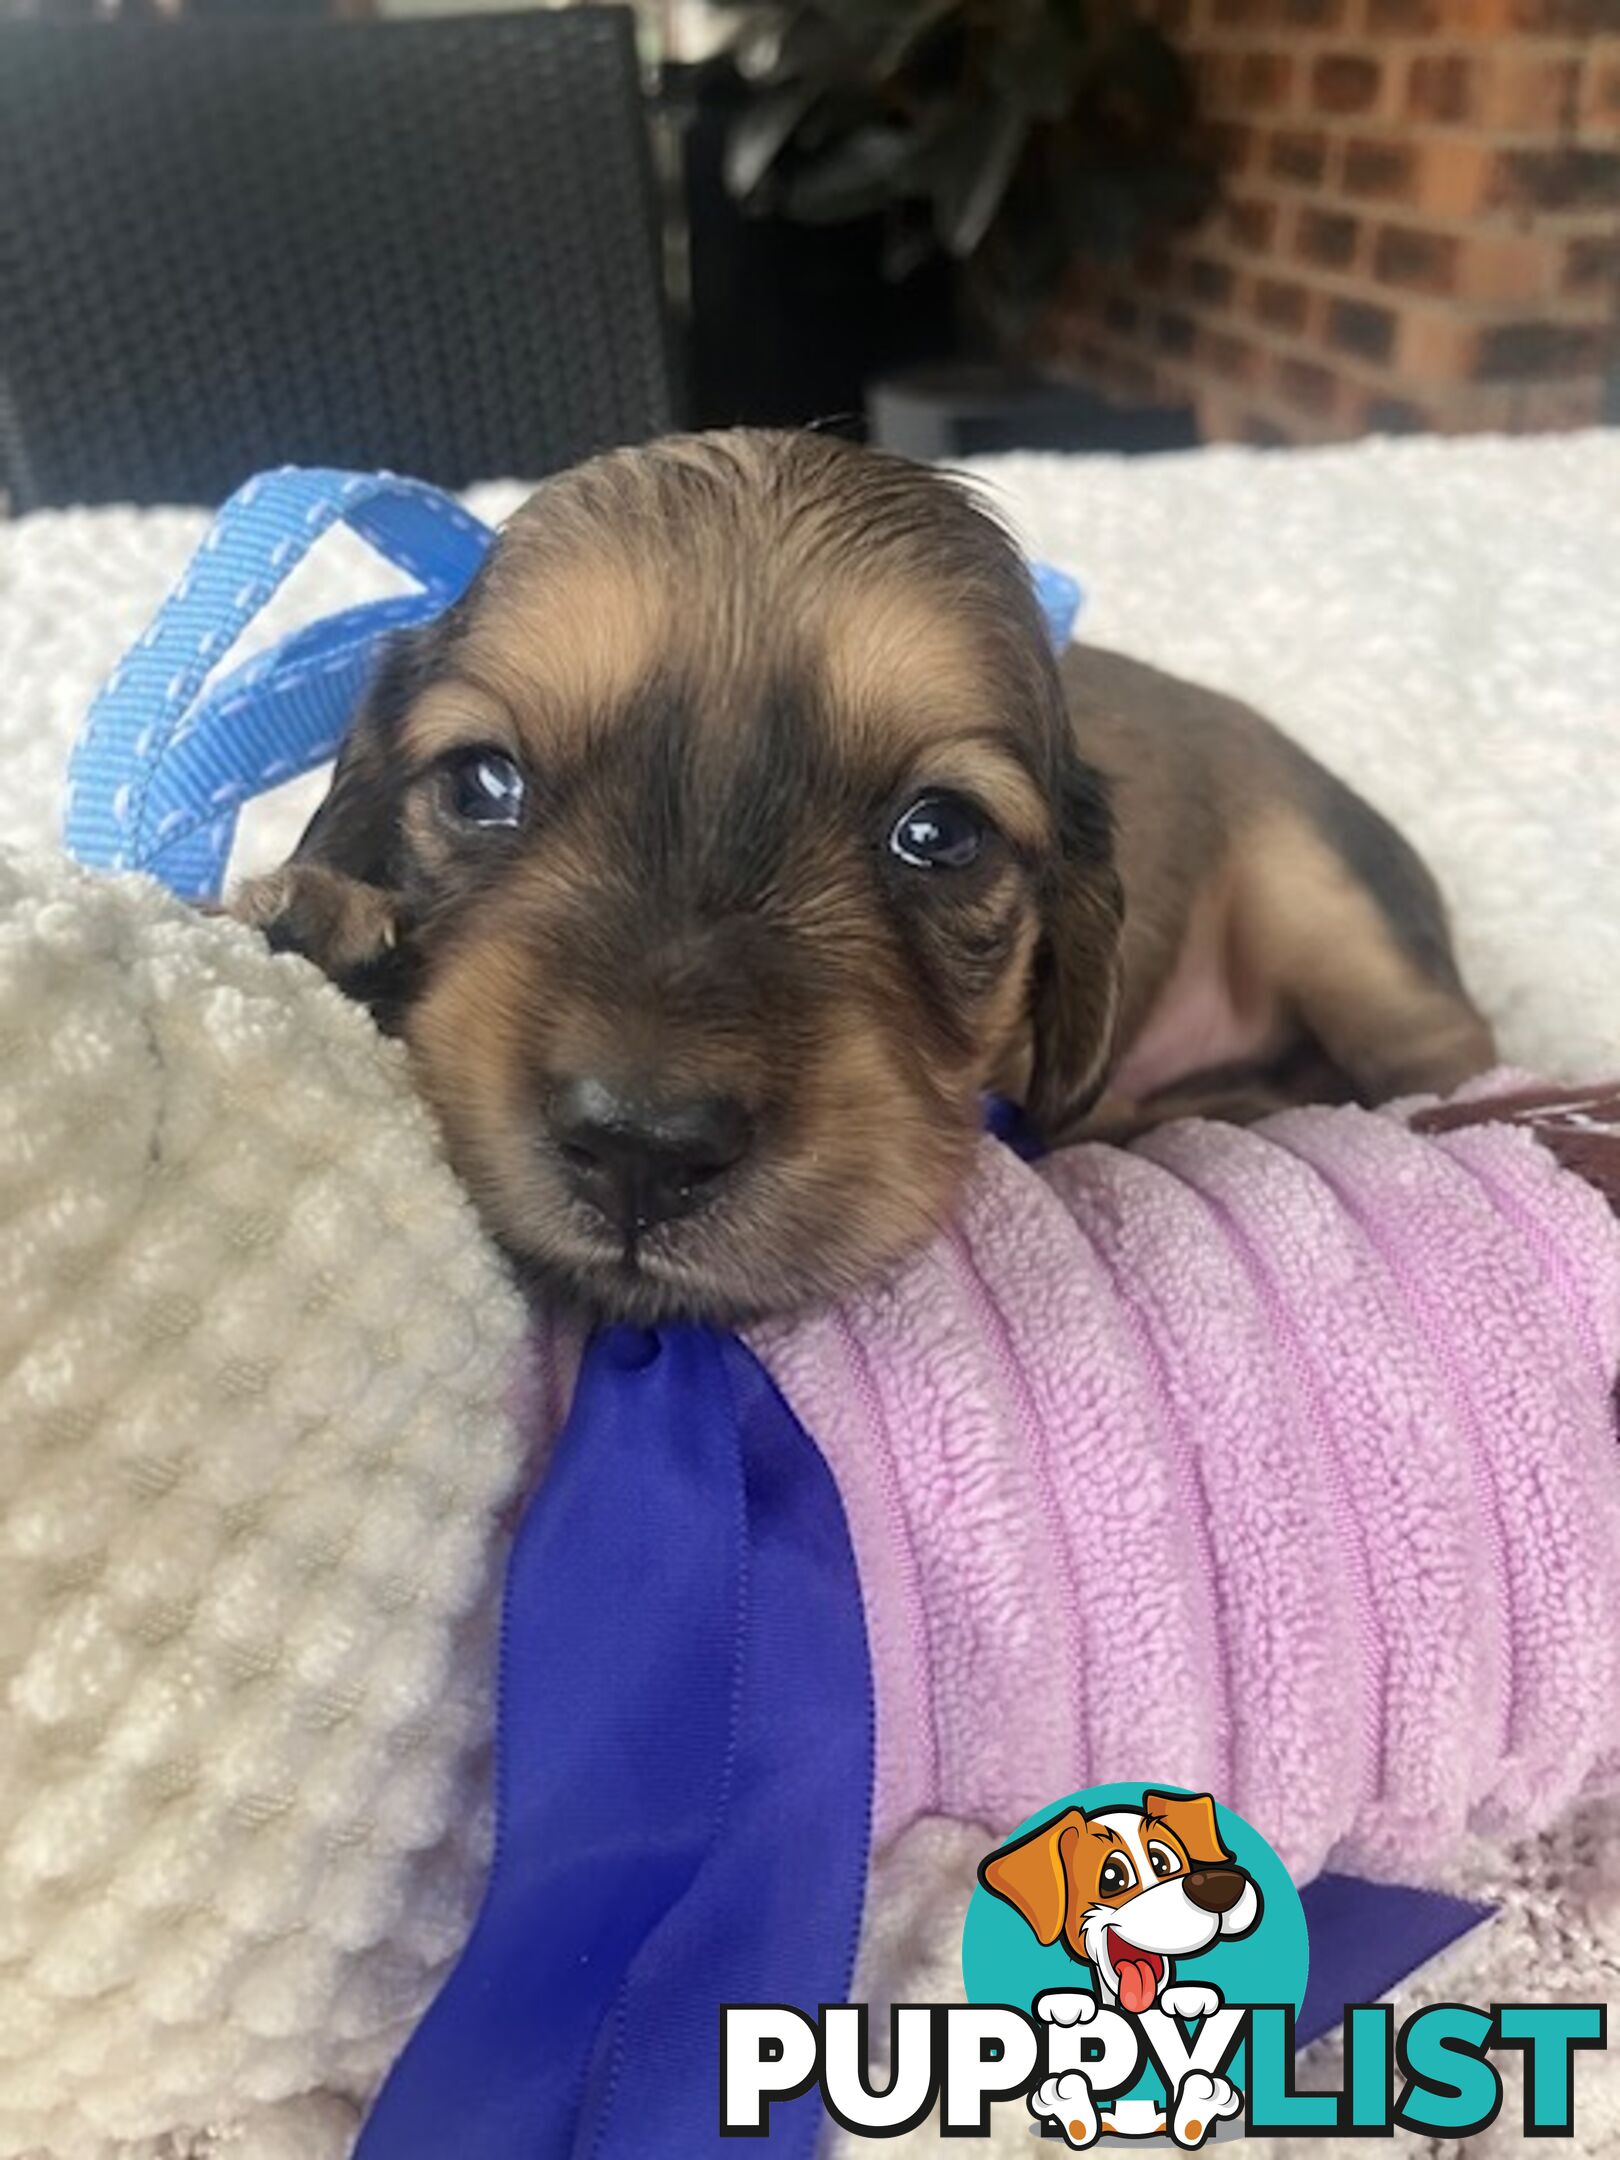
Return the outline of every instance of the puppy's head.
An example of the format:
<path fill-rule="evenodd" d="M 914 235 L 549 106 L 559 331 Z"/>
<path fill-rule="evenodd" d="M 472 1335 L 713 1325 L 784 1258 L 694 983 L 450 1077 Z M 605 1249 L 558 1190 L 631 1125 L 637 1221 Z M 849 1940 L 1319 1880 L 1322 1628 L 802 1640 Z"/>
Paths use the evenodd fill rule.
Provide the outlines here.
<path fill-rule="evenodd" d="M 1151 2007 L 1170 1978 L 1173 1960 L 1209 1948 L 1218 1938 L 1246 1935 L 1258 1924 L 1262 1908 L 1258 1887 L 1221 1840 L 1213 1799 L 1207 1794 L 1185 1796 L 1145 1791 L 1141 1807 L 1109 1807 L 1090 1815 L 1074 1807 L 987 1857 L 978 1873 L 983 1886 L 1017 1910 L 1043 1945 L 1061 1940 L 1072 1958 L 1090 1963 L 1102 1994 L 1134 2013 Z"/>
<path fill-rule="evenodd" d="M 508 525 L 464 602 L 392 654 L 350 735 L 332 785 L 266 915 L 402 1032 L 461 1175 L 511 1253 L 598 1309 L 644 1319 L 677 1313 L 729 1319 L 824 1299 L 878 1274 L 938 1224 L 970 1155 L 987 1086 L 1023 1093 L 1038 1123 L 1064 1114 L 1098 1082 L 1111 1027 L 1119 906 L 1102 790 L 1072 753 L 1055 671 L 1025 570 L 999 528 L 953 483 L 825 438 L 740 434 L 676 440 L 603 458 L 545 484 Z M 365 912 L 359 946 L 342 894 Z"/>

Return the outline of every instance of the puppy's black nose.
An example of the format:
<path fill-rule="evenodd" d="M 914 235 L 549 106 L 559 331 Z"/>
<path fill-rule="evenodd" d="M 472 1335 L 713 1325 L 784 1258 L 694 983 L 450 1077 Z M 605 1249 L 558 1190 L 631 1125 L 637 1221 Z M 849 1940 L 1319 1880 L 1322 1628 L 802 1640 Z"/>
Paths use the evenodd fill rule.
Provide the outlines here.
<path fill-rule="evenodd" d="M 1236 1905 L 1243 1892 L 1247 1878 L 1241 1870 L 1234 1868 L 1213 1867 L 1189 1872 L 1185 1884 L 1187 1896 L 1196 1907 L 1211 1914 L 1223 1914 Z"/>
<path fill-rule="evenodd" d="M 574 1191 L 618 1229 L 631 1235 L 690 1212 L 709 1198 L 748 1151 L 753 1123 L 740 1103 L 726 1097 L 674 1100 L 627 1096 L 589 1077 L 565 1082 L 553 1094 L 547 1122 L 565 1174 Z"/>

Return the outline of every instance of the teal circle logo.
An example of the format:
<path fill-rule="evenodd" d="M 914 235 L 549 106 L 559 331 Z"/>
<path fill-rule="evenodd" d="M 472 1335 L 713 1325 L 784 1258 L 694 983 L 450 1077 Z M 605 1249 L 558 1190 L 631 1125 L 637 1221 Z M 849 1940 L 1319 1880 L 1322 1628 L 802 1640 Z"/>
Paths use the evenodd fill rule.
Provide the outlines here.
<path fill-rule="evenodd" d="M 1309 1961 L 1308 1930 L 1298 1891 L 1272 1848 L 1250 1824 L 1206 1794 L 1164 1784 L 1114 1783 L 1080 1791 L 1039 1811 L 982 1859 L 963 1930 L 963 1974 L 968 2000 L 1042 2012 L 1037 1999 L 1054 1991 L 1090 1997 L 1097 2006 L 1137 2017 L 1154 2008 L 1180 2017 L 1206 2015 L 1211 1990 L 1226 2005 L 1288 2004 L 1297 2012 L 1303 2000 Z M 1164 2086 L 1150 2068 L 1126 2096 L 1132 2106 L 1165 2105 Z M 1242 2050 L 1227 2074 L 1242 2081 Z"/>

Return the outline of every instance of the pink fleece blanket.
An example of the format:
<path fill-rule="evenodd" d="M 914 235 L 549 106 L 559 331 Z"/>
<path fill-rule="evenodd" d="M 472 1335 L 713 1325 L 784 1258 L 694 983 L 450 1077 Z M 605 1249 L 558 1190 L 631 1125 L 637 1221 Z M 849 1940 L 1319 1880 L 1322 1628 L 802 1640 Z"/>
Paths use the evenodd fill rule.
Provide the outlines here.
<path fill-rule="evenodd" d="M 1204 1124 L 1170 1127 L 1134 1151 L 1082 1146 L 1034 1170 L 988 1141 L 957 1224 L 888 1289 L 826 1315 L 759 1330 L 753 1342 L 840 1481 L 866 1597 L 878 1712 L 877 1839 L 930 1812 L 1006 1827 L 1068 1790 L 1116 1778 L 1155 1779 L 1213 1791 L 1263 1830 L 1301 1881 L 1325 1862 L 1408 1875 L 1443 1856 L 1466 1826 L 1532 1827 L 1620 1764 L 1620 1480 L 1612 1399 L 1620 1351 L 1620 1222 L 1525 1132 L 1502 1125 L 1420 1137 L 1386 1112 L 1291 1112 L 1249 1132 Z"/>

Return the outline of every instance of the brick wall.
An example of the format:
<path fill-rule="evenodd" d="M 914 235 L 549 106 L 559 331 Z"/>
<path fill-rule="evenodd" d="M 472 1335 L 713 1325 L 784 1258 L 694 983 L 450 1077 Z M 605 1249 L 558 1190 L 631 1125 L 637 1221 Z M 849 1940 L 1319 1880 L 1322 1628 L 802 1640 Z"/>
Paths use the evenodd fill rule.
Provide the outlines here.
<path fill-rule="evenodd" d="M 1047 328 L 1043 351 L 1062 370 L 1123 400 L 1193 397 L 1206 436 L 1264 441 L 1327 439 L 1385 428 L 1532 429 L 1588 424 L 1603 415 L 1606 375 L 1620 364 L 1620 0 L 1151 0 L 1153 11 L 1190 60 L 1224 198 L 1205 225 L 1125 271 L 1078 273 Z"/>

